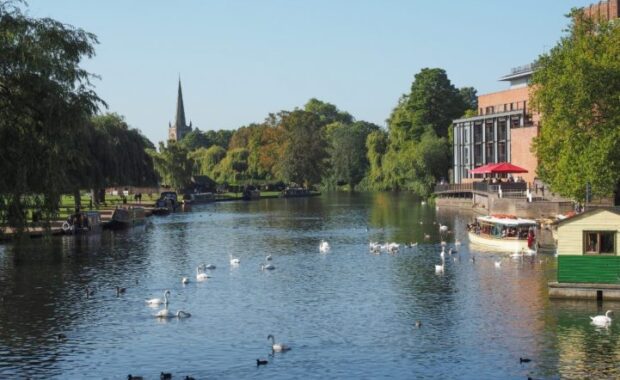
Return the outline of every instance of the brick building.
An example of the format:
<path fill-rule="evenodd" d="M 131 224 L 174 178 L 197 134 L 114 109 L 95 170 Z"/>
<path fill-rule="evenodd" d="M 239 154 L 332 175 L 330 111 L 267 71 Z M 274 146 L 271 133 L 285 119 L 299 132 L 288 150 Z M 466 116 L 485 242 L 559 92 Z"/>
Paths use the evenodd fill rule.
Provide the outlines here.
<path fill-rule="evenodd" d="M 583 8 L 583 10 L 586 16 L 598 21 L 608 21 L 620 18 L 619 12 L 620 8 L 620 0 L 609 0 L 607 1 L 602 1 L 595 3 Z"/>
<path fill-rule="evenodd" d="M 510 82 L 510 89 L 478 96 L 479 111 L 477 116 L 454 120 L 454 156 L 453 179 L 454 183 L 472 182 L 474 176 L 470 174 L 469 170 L 491 163 L 506 162 L 525 168 L 529 172 L 520 175 L 526 182 L 533 182 L 536 174 L 537 160 L 531 149 L 533 138 L 538 135 L 539 117 L 529 109 L 529 82 L 535 68 L 532 64 L 512 69 L 510 74 L 504 76 L 499 80 Z"/>

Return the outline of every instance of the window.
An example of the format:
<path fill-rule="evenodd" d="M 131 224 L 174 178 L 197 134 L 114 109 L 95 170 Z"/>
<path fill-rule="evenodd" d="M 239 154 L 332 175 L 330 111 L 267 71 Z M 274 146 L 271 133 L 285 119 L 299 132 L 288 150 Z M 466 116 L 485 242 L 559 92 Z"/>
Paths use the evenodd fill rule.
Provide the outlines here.
<path fill-rule="evenodd" d="M 497 130 L 498 140 L 506 140 L 507 134 L 507 123 L 506 119 L 502 118 L 503 119 L 498 119 L 498 123 Z"/>
<path fill-rule="evenodd" d="M 615 236 L 616 235 L 615 231 L 584 231 L 584 254 L 616 254 L 616 250 L 615 245 L 616 245 Z"/>
<path fill-rule="evenodd" d="M 485 124 L 485 140 L 486 142 L 493 141 L 494 139 L 494 124 L 492 120 L 491 121 L 487 121 Z"/>
<path fill-rule="evenodd" d="M 507 161 L 506 154 L 506 143 L 504 142 L 499 142 L 498 145 L 498 160 L 499 162 L 503 162 Z"/>

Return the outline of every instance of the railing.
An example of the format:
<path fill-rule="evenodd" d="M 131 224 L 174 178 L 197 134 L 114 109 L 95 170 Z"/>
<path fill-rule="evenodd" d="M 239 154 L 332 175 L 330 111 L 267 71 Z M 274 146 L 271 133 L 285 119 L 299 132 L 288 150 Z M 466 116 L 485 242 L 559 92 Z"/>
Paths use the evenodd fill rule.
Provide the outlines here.
<path fill-rule="evenodd" d="M 484 182 L 473 182 L 475 183 L 453 184 L 439 184 L 435 185 L 435 193 L 448 192 L 465 192 L 478 191 L 483 192 L 498 193 L 500 186 L 503 194 L 510 196 L 516 196 L 514 195 L 524 196 L 527 189 L 527 183 L 523 182 L 516 182 L 512 183 L 510 182 L 493 184 Z"/>

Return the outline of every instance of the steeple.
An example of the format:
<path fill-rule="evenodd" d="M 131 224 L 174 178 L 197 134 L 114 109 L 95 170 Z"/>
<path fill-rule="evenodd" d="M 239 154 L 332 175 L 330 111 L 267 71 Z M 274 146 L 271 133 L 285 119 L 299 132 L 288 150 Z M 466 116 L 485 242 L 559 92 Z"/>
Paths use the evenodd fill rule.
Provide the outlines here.
<path fill-rule="evenodd" d="M 179 131 L 186 128 L 186 122 L 183 102 L 181 82 L 180 78 L 179 76 L 178 91 L 177 103 L 176 114 L 176 120 L 175 124 L 177 128 L 177 131 Z"/>
<path fill-rule="evenodd" d="M 178 89 L 177 102 L 176 115 L 174 124 L 170 125 L 168 130 L 169 140 L 176 141 L 180 140 L 187 134 L 192 131 L 192 125 L 186 125 L 186 121 L 183 102 L 181 81 L 179 76 Z"/>

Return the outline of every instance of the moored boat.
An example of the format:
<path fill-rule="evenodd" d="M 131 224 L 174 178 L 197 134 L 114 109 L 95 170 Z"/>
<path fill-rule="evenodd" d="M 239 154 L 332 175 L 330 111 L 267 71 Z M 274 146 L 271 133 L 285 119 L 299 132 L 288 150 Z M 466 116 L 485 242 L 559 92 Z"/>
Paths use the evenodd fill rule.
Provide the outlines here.
<path fill-rule="evenodd" d="M 142 207 L 131 207 L 127 208 L 116 208 L 113 214 L 111 221 L 107 224 L 107 228 L 114 229 L 123 229 L 145 224 L 146 220 L 145 209 Z"/>
<path fill-rule="evenodd" d="M 509 215 L 492 215 L 490 216 L 480 216 L 476 218 L 476 222 L 468 226 L 470 242 L 487 248 L 509 252 L 530 252 L 536 248 L 536 232 L 537 224 L 536 220 L 519 218 Z"/>

